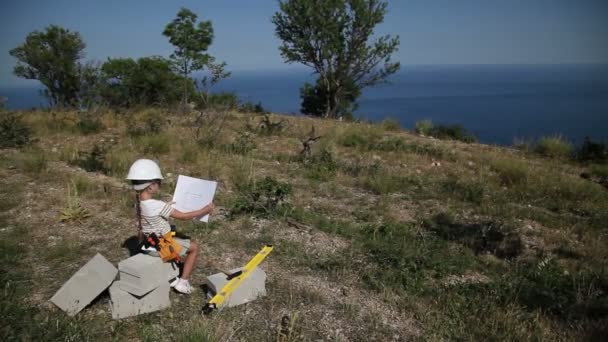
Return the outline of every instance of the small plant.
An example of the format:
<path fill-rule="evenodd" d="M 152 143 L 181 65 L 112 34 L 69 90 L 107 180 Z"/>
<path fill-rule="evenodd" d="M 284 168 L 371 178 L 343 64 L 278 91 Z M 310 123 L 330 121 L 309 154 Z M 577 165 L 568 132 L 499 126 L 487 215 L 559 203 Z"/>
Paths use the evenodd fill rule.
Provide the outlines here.
<path fill-rule="evenodd" d="M 31 129 L 21 121 L 21 117 L 14 113 L 10 112 L 0 112 L 0 148 L 4 148 L 21 147 L 30 143 Z"/>
<path fill-rule="evenodd" d="M 265 177 L 263 180 L 256 182 L 252 180 L 244 184 L 240 184 L 238 188 L 239 195 L 234 202 L 231 209 L 231 215 L 243 214 L 247 213 L 262 217 L 266 217 L 274 215 L 282 209 L 286 209 L 287 204 L 285 202 L 287 198 L 292 192 L 292 188 L 290 184 L 281 182 L 271 177 Z"/>
<path fill-rule="evenodd" d="M 59 218 L 60 222 L 70 222 L 74 221 L 80 223 L 81 223 L 86 219 L 91 216 L 88 210 L 82 207 L 78 193 L 77 186 L 73 180 L 70 185 L 68 182 L 67 191 L 66 206 L 61 210 Z"/>
<path fill-rule="evenodd" d="M 427 136 L 429 136 L 434 126 L 431 120 L 420 120 L 422 121 L 417 121 L 415 125 L 415 131 L 419 134 Z"/>
<path fill-rule="evenodd" d="M 559 136 L 554 136 L 550 137 L 544 137 L 539 140 L 534 150 L 541 155 L 552 158 L 568 158 L 572 153 L 573 149 L 572 144 L 566 141 L 563 137 Z"/>
<path fill-rule="evenodd" d="M 337 163 L 332 153 L 324 148 L 316 152 L 311 154 L 308 158 L 304 158 L 300 155 L 299 161 L 306 167 L 307 173 L 307 177 L 312 179 L 321 180 L 327 180 L 334 176 L 337 169 Z"/>
<path fill-rule="evenodd" d="M 230 144 L 226 148 L 229 152 L 237 154 L 245 155 L 249 153 L 257 147 L 254 141 L 253 141 L 248 133 L 243 133 Z"/>

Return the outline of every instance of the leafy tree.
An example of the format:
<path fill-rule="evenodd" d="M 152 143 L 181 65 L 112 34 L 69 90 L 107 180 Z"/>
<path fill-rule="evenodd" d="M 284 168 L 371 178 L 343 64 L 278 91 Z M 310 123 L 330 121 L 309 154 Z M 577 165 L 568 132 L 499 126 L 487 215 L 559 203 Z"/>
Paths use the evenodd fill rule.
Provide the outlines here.
<path fill-rule="evenodd" d="M 136 60 L 129 58 L 108 59 L 101 67 L 102 88 L 101 93 L 103 98 L 113 107 L 129 107 L 140 104 L 148 105 L 176 103 L 179 99 L 179 89 L 184 82 L 184 78 L 172 71 L 171 62 L 161 57 L 153 56 L 140 58 Z M 186 90 L 189 94 L 194 90 L 191 84 Z"/>
<path fill-rule="evenodd" d="M 78 99 L 79 80 L 79 66 L 78 62 L 83 56 L 85 44 L 78 32 L 72 32 L 59 26 L 51 25 L 43 32 L 35 31 L 29 34 L 23 44 L 11 50 L 10 55 L 17 58 L 18 62 L 14 69 L 14 74 L 20 77 L 39 80 L 46 88 L 45 93 L 52 105 L 69 106 L 75 105 Z"/>
<path fill-rule="evenodd" d="M 306 84 L 302 91 L 303 103 L 303 111 L 307 114 L 336 118 L 348 113 L 363 88 L 385 82 L 388 76 L 396 72 L 400 66 L 399 62 L 391 63 L 391 54 L 398 50 L 399 38 L 385 35 L 370 43 L 370 38 L 376 25 L 382 22 L 387 11 L 387 3 L 379 0 L 287 0 L 279 1 L 280 11 L 275 13 L 272 19 L 277 35 L 282 41 L 280 48 L 281 54 L 288 63 L 301 63 L 313 69 L 318 76 L 317 85 Z"/>
<path fill-rule="evenodd" d="M 183 8 L 177 13 L 177 17 L 164 28 L 163 35 L 168 37 L 170 42 L 176 48 L 173 54 L 170 56 L 173 61 L 175 66 L 183 76 L 185 81 L 183 87 L 183 101 L 184 105 L 188 103 L 188 80 L 190 75 L 193 71 L 202 70 L 206 64 L 210 62 L 210 57 L 206 52 L 213 39 L 213 29 L 210 21 L 202 21 L 196 24 L 197 15 L 188 9 Z"/>

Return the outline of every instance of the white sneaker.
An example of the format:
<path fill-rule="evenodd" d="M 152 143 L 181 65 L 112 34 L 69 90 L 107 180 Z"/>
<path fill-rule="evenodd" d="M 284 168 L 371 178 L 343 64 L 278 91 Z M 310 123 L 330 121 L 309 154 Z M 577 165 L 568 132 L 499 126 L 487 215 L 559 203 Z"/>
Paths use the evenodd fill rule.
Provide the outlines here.
<path fill-rule="evenodd" d="M 174 286 L 174 289 L 179 292 L 183 294 L 190 294 L 193 292 L 193 288 L 189 282 L 190 281 L 186 280 L 180 279 L 180 280 L 177 285 Z"/>
<path fill-rule="evenodd" d="M 173 288 L 180 282 L 180 278 L 178 277 L 177 277 L 170 283 L 170 287 Z"/>

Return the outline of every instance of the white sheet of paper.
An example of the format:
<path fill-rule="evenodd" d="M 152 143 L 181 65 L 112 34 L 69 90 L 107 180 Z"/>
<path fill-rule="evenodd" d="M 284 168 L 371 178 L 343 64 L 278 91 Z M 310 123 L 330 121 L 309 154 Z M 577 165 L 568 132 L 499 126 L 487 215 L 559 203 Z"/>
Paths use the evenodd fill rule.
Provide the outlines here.
<path fill-rule="evenodd" d="M 178 210 L 184 212 L 188 212 L 200 209 L 212 202 L 217 186 L 217 182 L 180 175 L 178 177 L 173 199 L 174 202 L 173 207 Z M 200 218 L 200 221 L 204 222 L 208 222 L 209 216 L 208 214 Z"/>

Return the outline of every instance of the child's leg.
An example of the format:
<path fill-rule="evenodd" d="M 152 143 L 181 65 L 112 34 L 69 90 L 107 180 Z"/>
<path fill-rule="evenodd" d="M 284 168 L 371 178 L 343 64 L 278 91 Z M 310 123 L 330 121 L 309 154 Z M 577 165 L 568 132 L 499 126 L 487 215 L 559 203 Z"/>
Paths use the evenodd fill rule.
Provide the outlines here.
<path fill-rule="evenodd" d="M 181 279 L 188 280 L 194 267 L 198 253 L 198 245 L 193 241 L 190 242 L 190 246 L 188 249 L 181 276 L 180 277 Z"/>

